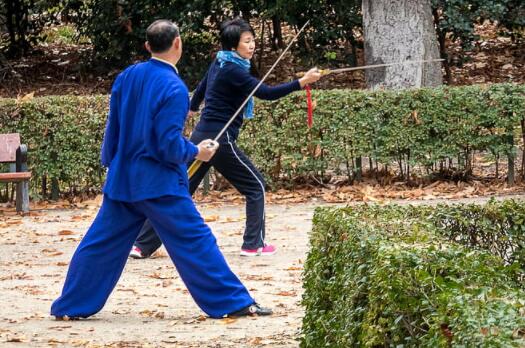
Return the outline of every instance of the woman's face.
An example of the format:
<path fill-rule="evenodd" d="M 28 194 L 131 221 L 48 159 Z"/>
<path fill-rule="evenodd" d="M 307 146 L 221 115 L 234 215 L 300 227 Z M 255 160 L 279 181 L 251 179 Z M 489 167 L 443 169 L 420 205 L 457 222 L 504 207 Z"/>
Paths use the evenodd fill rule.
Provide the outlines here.
<path fill-rule="evenodd" d="M 247 59 L 251 59 L 254 53 L 255 49 L 255 41 L 254 37 L 251 32 L 243 32 L 240 38 L 239 43 L 235 50 L 241 57 Z"/>

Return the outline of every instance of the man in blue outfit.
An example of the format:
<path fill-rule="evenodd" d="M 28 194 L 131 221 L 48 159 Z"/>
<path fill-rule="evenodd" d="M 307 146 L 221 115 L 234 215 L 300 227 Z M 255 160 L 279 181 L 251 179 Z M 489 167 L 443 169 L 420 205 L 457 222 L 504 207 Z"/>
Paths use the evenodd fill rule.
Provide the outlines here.
<path fill-rule="evenodd" d="M 196 209 L 189 193 L 186 163 L 193 159 L 209 161 L 217 149 L 217 143 L 207 138 L 196 146 L 183 137 L 182 132 L 189 106 L 188 91 L 175 66 L 182 54 L 182 43 L 177 26 L 168 20 L 159 20 L 148 26 L 146 47 L 153 57 L 148 61 L 130 66 L 117 77 L 112 88 L 109 113 L 101 156 L 103 165 L 109 168 L 105 185 L 103 202 L 96 218 L 73 255 L 61 296 L 52 305 L 50 313 L 58 319 L 88 317 L 100 311 L 120 277 L 133 243 L 146 219 L 151 222 L 165 246 L 189 292 L 201 309 L 211 317 L 238 316 L 251 314 L 268 315 L 272 311 L 259 306 L 230 269 L 218 248 L 215 238 Z"/>

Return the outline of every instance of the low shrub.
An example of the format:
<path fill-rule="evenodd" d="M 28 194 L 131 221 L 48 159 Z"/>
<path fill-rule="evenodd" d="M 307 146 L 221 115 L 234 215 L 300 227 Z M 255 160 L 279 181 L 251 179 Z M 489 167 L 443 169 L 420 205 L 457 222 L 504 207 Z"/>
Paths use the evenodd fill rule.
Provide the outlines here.
<path fill-rule="evenodd" d="M 393 205 L 384 207 L 376 206 L 362 206 L 350 208 L 318 208 L 315 213 L 310 252 L 305 264 L 303 301 L 306 311 L 303 322 L 301 347 L 451 347 L 517 347 L 525 345 L 525 292 L 517 275 L 522 264 L 505 262 L 501 257 L 479 248 L 480 243 L 463 245 L 449 239 L 464 241 L 474 234 L 481 235 L 482 227 L 487 234 L 493 228 L 483 223 L 478 224 L 478 231 L 474 232 L 450 227 L 464 211 L 476 211 L 475 206 L 402 207 Z M 518 207 L 519 202 L 491 202 L 485 207 L 483 218 L 491 219 L 490 212 L 497 211 L 508 220 L 517 221 L 524 216 L 523 212 L 509 209 Z M 498 230 L 500 238 L 509 237 L 518 232 L 511 228 Z M 444 215 L 449 222 L 446 228 L 442 223 Z M 520 241 L 514 250 L 524 250 Z"/>

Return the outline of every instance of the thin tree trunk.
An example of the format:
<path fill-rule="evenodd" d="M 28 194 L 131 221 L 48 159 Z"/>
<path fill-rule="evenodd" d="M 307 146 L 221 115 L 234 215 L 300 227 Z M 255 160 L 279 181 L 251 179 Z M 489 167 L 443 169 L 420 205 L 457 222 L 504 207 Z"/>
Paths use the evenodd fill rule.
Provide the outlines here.
<path fill-rule="evenodd" d="M 525 119 L 522 118 L 521 122 L 521 126 L 522 136 L 524 147 L 522 150 L 522 161 L 521 165 L 522 179 L 525 179 Z"/>
<path fill-rule="evenodd" d="M 507 153 L 508 167 L 507 184 L 512 187 L 515 183 L 515 165 L 514 160 L 515 162 L 514 149 L 514 140 L 512 132 L 512 128 L 508 131 L 507 139 L 509 146 L 510 144 L 510 149 Z"/>
<path fill-rule="evenodd" d="M 352 36 L 348 38 L 349 43 L 350 41 L 351 49 L 351 53 L 349 62 L 349 66 L 357 66 L 357 44 L 358 44 L 356 39 Z"/>
<path fill-rule="evenodd" d="M 272 19 L 273 30 L 272 43 L 272 48 L 275 50 L 279 48 L 281 49 L 285 47 L 285 46 L 282 34 L 281 21 L 279 17 L 277 16 L 273 16 Z"/>
<path fill-rule="evenodd" d="M 406 170 L 406 174 L 408 184 L 410 181 L 410 150 L 408 150 L 407 153 Z"/>
<path fill-rule="evenodd" d="M 265 41 L 264 38 L 265 32 L 266 22 L 264 19 L 260 22 L 262 22 L 261 37 L 260 39 L 258 63 L 258 70 L 260 73 L 261 69 L 262 59 L 264 52 L 264 45 Z"/>
<path fill-rule="evenodd" d="M 55 201 L 59 199 L 60 192 L 58 179 L 54 178 L 52 178 L 51 183 L 51 200 L 53 200 Z"/>
<path fill-rule="evenodd" d="M 496 162 L 496 179 L 500 178 L 499 177 L 499 154 L 498 152 L 495 156 Z"/>
<path fill-rule="evenodd" d="M 42 197 L 45 199 L 47 196 L 47 177 L 45 174 L 42 178 Z"/>
<path fill-rule="evenodd" d="M 362 179 L 362 157 L 357 157 L 355 160 L 356 164 L 354 168 L 355 170 L 355 177 L 356 181 L 361 181 Z"/>
<path fill-rule="evenodd" d="M 445 79 L 448 85 L 452 84 L 452 75 L 450 67 L 446 45 L 446 38 L 445 34 L 439 27 L 439 14 L 437 9 L 433 9 L 433 15 L 435 27 L 439 45 L 440 57 L 444 59 L 443 64 L 445 71 Z"/>

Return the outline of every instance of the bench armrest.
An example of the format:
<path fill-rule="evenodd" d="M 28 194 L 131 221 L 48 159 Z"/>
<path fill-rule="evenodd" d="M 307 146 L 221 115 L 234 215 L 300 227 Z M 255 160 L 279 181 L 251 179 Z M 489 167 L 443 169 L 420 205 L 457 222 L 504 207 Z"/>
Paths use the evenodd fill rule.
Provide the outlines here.
<path fill-rule="evenodd" d="M 27 164 L 27 154 L 28 152 L 27 145 L 23 144 L 21 144 L 17 150 L 16 153 L 16 172 L 27 172 L 28 169 Z"/>

